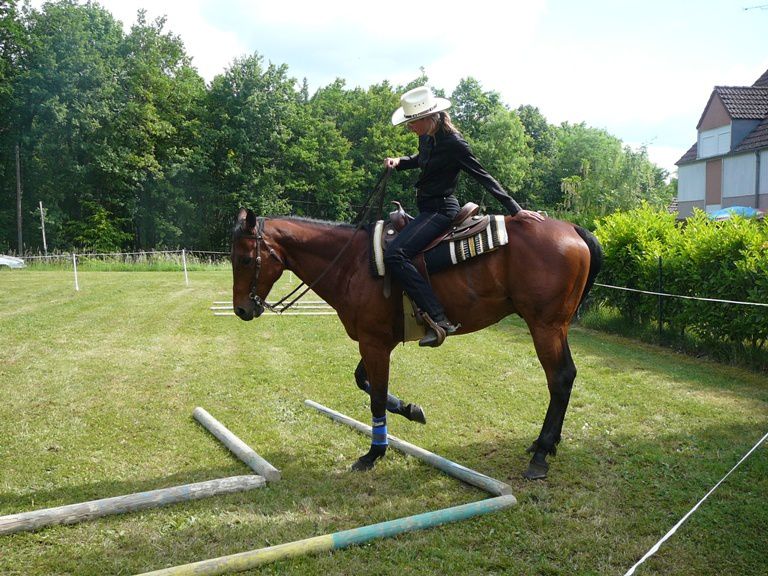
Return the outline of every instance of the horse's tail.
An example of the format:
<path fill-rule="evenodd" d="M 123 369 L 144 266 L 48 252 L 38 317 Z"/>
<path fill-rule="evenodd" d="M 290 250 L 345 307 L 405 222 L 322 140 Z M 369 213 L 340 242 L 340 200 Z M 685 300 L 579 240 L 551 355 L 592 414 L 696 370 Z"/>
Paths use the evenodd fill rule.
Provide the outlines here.
<path fill-rule="evenodd" d="M 574 225 L 575 230 L 587 245 L 590 253 L 590 266 L 586 284 L 579 303 L 579 307 L 588 295 L 603 264 L 603 250 L 599 241 L 595 235 L 587 229 Z"/>

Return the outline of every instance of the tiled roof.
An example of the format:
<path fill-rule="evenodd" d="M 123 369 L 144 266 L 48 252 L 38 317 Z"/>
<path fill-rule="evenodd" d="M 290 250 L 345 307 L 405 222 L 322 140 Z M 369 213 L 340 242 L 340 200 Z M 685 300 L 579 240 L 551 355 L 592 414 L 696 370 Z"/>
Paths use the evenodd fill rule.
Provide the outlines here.
<path fill-rule="evenodd" d="M 768 148 L 768 115 L 755 129 L 750 132 L 734 150 L 736 152 L 740 152 Z"/>
<path fill-rule="evenodd" d="M 768 116 L 768 86 L 734 87 L 717 86 L 714 91 L 718 94 L 731 118 L 735 120 L 742 119 L 762 119 Z"/>
<path fill-rule="evenodd" d="M 752 85 L 756 87 L 759 86 L 768 86 L 768 70 L 762 74 L 762 76 Z"/>
<path fill-rule="evenodd" d="M 716 86 L 710 99 L 710 103 L 715 94 L 720 98 L 732 120 L 763 120 L 742 141 L 733 151 L 738 153 L 768 148 L 768 69 L 755 82 L 751 87 L 738 87 Z M 676 165 L 697 161 L 697 146 L 695 142 L 688 151 L 677 161 Z M 706 113 L 706 108 L 701 118 L 703 119 Z"/>
<path fill-rule="evenodd" d="M 694 143 L 691 147 L 675 164 L 678 165 L 694 161 L 697 159 L 697 143 Z"/>

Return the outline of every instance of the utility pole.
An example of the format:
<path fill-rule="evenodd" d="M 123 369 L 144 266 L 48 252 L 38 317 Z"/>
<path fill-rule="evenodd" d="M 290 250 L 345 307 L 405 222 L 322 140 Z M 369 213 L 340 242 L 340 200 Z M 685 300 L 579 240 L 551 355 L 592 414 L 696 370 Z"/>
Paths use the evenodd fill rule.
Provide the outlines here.
<path fill-rule="evenodd" d="M 23 255 L 22 221 L 22 203 L 21 201 L 22 195 L 19 146 L 20 145 L 16 144 L 15 151 L 16 166 L 17 210 L 17 222 L 18 244 L 18 256 Z"/>
<path fill-rule="evenodd" d="M 45 230 L 44 207 L 43 209 L 42 201 L 39 201 L 40 215 L 41 219 L 41 223 L 42 237 L 44 249 L 44 255 L 47 256 L 47 246 Z"/>

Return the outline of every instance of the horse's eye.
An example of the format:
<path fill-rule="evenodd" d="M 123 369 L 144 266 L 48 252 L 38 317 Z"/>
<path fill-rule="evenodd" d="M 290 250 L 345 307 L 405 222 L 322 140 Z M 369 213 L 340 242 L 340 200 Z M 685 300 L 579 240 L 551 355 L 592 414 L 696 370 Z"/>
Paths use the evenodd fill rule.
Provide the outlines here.
<path fill-rule="evenodd" d="M 247 266 L 251 265 L 253 258 L 249 257 L 245 256 L 247 257 L 242 257 L 241 256 L 240 261 L 242 265 Z"/>

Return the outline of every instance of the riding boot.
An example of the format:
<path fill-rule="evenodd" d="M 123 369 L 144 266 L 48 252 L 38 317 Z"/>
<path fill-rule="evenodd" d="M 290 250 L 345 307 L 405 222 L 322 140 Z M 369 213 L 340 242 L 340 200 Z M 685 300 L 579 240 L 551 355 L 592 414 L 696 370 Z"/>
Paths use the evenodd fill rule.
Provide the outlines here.
<path fill-rule="evenodd" d="M 437 347 L 441 345 L 447 336 L 456 332 L 461 325 L 453 325 L 447 318 L 437 322 L 432 321 L 428 314 L 424 314 L 424 318 L 427 324 L 426 335 L 419 340 L 419 346 L 426 347 Z"/>

